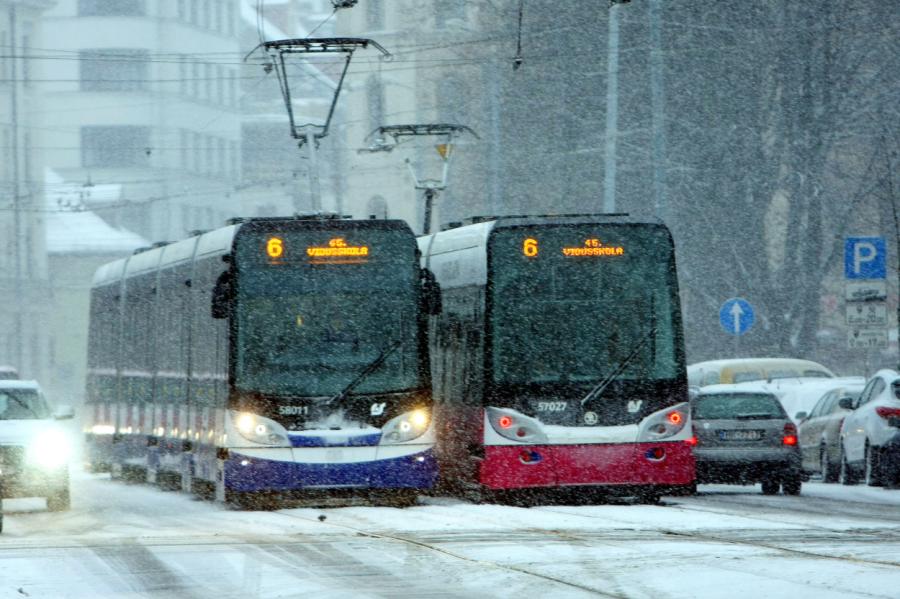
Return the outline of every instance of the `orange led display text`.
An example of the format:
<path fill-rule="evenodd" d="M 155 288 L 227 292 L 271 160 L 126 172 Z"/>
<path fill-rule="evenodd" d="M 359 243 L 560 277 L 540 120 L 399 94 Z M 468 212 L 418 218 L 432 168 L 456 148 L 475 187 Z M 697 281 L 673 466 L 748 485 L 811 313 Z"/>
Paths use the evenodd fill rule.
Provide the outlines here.
<path fill-rule="evenodd" d="M 344 238 L 333 238 L 328 242 L 328 246 L 311 246 L 307 247 L 307 255 L 313 259 L 350 259 L 355 261 L 364 260 L 369 256 L 369 247 L 365 245 L 349 245 Z"/>
<path fill-rule="evenodd" d="M 284 247 L 283 240 L 278 237 L 270 237 L 266 244 L 266 252 L 269 257 L 275 259 L 283 257 L 284 253 Z"/>
<path fill-rule="evenodd" d="M 527 238 L 523 241 L 523 245 L 522 249 L 523 253 L 526 257 L 533 257 L 537 256 L 539 249 L 537 240 L 533 238 Z"/>
<path fill-rule="evenodd" d="M 566 247 L 562 248 L 563 255 L 569 257 L 600 256 L 619 256 L 624 255 L 624 246 L 615 246 L 605 245 L 597 238 L 586 239 L 582 247 Z"/>

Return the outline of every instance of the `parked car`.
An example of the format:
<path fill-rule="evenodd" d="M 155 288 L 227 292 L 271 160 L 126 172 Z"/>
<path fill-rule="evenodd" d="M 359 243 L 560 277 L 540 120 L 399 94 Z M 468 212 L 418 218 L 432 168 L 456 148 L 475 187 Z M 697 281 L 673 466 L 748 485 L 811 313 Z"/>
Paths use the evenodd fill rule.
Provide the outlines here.
<path fill-rule="evenodd" d="M 834 373 L 824 366 L 816 362 L 808 360 L 783 358 L 743 358 L 706 361 L 687 365 L 688 385 L 700 387 L 716 384 L 727 384 L 761 380 L 770 380 L 792 378 L 835 378 Z"/>
<path fill-rule="evenodd" d="M 15 367 L 8 365 L 0 365 L 0 380 L 15 380 L 19 379 L 19 375 L 18 371 Z"/>
<path fill-rule="evenodd" d="M 852 401 L 847 398 L 840 400 L 840 406 L 854 410 L 845 417 L 841 429 L 841 465 L 839 478 L 843 484 L 853 484 L 861 479 L 872 486 L 900 484 L 900 375 L 896 371 L 884 369 L 877 372 L 867 383 L 856 401 Z"/>
<path fill-rule="evenodd" d="M 799 424 L 798 414 L 805 412 L 809 414 L 824 393 L 839 386 L 852 385 L 864 386 L 866 381 L 865 377 L 854 376 L 850 377 L 820 378 L 794 378 L 769 380 L 762 380 L 735 384 L 735 387 L 747 391 L 770 393 L 778 398 L 785 410 L 795 423 Z"/>
<path fill-rule="evenodd" d="M 70 503 L 69 478 L 69 465 L 72 448 L 68 433 L 60 426 L 59 420 L 71 419 L 73 415 L 71 408 L 63 408 L 53 414 L 38 384 L 34 381 L 0 380 L 0 489 L 1 497 L 47 497 L 47 508 L 52 511 L 68 510 Z"/>
<path fill-rule="evenodd" d="M 772 393 L 748 391 L 736 385 L 719 385 L 703 388 L 691 401 L 695 445 L 694 450 L 698 483 L 762 484 L 762 492 L 767 495 L 778 493 L 779 485 L 785 494 L 798 496 L 805 476 L 802 469 L 796 428 L 776 396 Z"/>
<path fill-rule="evenodd" d="M 840 464 L 841 425 L 850 410 L 840 405 L 841 400 L 849 398 L 850 402 L 854 402 L 859 396 L 864 386 L 864 381 L 834 387 L 824 393 L 809 412 L 803 411 L 796 413 L 795 418 L 798 422 L 798 435 L 804 471 L 821 475 L 824 482 L 836 482 L 839 476 Z"/>

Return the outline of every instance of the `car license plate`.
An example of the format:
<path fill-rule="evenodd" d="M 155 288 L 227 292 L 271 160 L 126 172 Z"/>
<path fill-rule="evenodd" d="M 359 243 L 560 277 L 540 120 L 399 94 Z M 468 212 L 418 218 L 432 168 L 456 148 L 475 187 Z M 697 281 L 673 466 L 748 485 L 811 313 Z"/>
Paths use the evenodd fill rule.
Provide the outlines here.
<path fill-rule="evenodd" d="M 739 441 L 754 440 L 758 440 L 762 438 L 762 430 L 726 430 L 724 431 L 719 431 L 719 437 L 723 440 L 734 440 Z"/>

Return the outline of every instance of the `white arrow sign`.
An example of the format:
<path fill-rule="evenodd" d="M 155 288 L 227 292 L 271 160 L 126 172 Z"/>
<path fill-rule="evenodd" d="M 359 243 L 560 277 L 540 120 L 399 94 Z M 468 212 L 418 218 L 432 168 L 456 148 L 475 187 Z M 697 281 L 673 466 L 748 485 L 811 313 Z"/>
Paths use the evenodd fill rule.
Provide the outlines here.
<path fill-rule="evenodd" d="M 734 303 L 730 311 L 731 315 L 733 319 L 733 330 L 735 334 L 740 334 L 741 330 L 740 319 L 744 312 L 739 303 Z"/>

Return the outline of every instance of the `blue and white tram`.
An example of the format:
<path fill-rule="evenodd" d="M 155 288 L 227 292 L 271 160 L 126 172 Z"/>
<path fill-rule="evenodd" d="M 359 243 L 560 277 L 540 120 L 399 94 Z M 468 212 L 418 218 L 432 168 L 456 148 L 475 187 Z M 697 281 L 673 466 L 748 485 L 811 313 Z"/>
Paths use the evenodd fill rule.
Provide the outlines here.
<path fill-rule="evenodd" d="M 240 502 L 258 492 L 285 492 L 318 489 L 387 489 L 410 492 L 431 487 L 436 479 L 426 317 L 440 306 L 435 282 L 420 271 L 415 237 L 405 222 L 382 220 L 357 221 L 318 215 L 307 217 L 236 220 L 223 228 L 141 252 L 101 267 L 95 274 L 91 297 L 86 438 L 89 467 L 212 495 L 219 500 Z"/>

